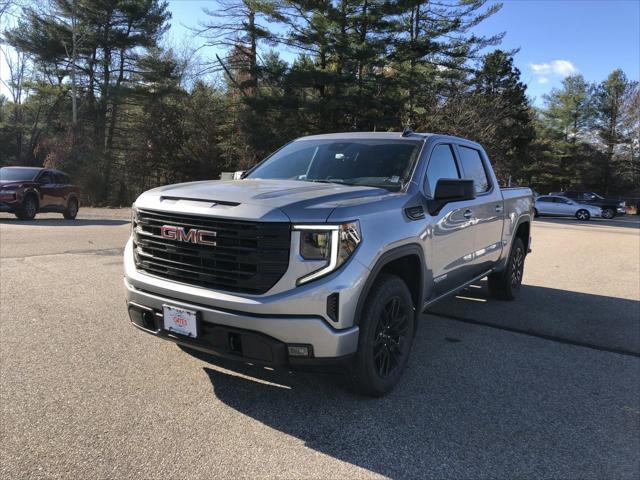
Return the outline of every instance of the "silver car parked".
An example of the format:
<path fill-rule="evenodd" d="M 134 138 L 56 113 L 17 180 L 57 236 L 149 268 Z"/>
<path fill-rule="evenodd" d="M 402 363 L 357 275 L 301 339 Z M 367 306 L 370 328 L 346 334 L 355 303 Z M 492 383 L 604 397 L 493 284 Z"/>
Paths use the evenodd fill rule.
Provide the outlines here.
<path fill-rule="evenodd" d="M 535 207 L 534 212 L 535 216 L 571 216 L 575 217 L 579 220 L 586 221 L 593 217 L 602 217 L 602 208 L 593 205 L 583 204 L 562 196 L 550 195 L 537 197 L 535 200 Z"/>

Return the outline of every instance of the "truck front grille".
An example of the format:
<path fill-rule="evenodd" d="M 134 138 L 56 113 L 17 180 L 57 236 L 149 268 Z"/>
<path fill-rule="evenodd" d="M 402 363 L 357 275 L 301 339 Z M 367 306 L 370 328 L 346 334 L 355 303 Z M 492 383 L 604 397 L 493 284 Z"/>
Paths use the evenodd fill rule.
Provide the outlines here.
<path fill-rule="evenodd" d="M 143 210 L 139 210 L 134 223 L 134 260 L 138 269 L 162 278 L 201 287 L 240 293 L 263 294 L 276 284 L 286 271 L 288 266 L 290 245 L 290 227 L 289 223 L 252 222 Z M 180 229 L 182 240 L 167 238 L 161 234 L 162 226 L 166 230 Z M 206 231 L 205 244 L 192 243 L 196 235 L 188 235 L 194 229 Z"/>

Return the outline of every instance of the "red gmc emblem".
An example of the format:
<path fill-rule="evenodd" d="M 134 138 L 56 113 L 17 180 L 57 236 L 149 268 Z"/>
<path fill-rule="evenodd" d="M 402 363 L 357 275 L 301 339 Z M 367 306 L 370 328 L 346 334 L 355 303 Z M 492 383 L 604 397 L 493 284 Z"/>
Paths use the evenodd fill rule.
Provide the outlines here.
<path fill-rule="evenodd" d="M 203 245 L 216 246 L 216 241 L 211 239 L 211 237 L 217 237 L 217 232 L 201 230 L 193 228 L 187 231 L 184 227 L 179 227 L 168 225 L 163 225 L 161 228 L 161 236 L 164 238 L 177 241 Z"/>

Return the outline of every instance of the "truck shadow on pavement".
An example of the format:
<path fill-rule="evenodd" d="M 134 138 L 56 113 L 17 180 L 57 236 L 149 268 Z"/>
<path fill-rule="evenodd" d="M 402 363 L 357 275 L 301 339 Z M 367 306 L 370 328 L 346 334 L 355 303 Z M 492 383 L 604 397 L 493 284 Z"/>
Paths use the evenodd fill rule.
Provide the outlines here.
<path fill-rule="evenodd" d="M 610 478 L 633 478 L 638 472 L 635 450 L 639 446 L 634 419 L 621 406 L 627 404 L 632 411 L 638 411 L 637 390 L 628 379 L 638 367 L 637 358 L 600 353 L 614 357 L 614 365 L 603 367 L 589 357 L 590 351 L 556 344 L 548 351 L 540 346 L 541 341 L 513 340 L 514 334 L 489 335 L 478 332 L 479 327 L 455 328 L 450 321 L 435 319 L 419 332 L 409 365 L 398 387 L 386 397 L 375 399 L 359 397 L 338 385 L 340 377 L 300 372 L 271 371 L 255 367 L 234 365 L 227 361 L 217 363 L 225 369 L 204 367 L 216 399 L 237 411 L 271 428 L 302 441 L 306 448 L 390 478 L 517 478 L 592 478 L 599 475 Z M 291 454 L 276 444 L 261 446 L 272 451 L 274 456 Z M 329 472 L 315 472 L 317 478 L 336 476 Z M 564 357 L 560 349 L 576 349 Z M 363 472 L 355 472 L 354 477 L 363 477 Z"/>
<path fill-rule="evenodd" d="M 607 350 L 620 351 L 640 355 L 640 301 L 528 285 L 524 284 L 516 301 L 510 302 L 495 300 L 490 297 L 486 280 L 473 285 L 453 297 L 434 306 L 428 313 L 449 318 L 518 331 L 524 333 L 550 337 L 563 341 L 573 342 Z"/>
<path fill-rule="evenodd" d="M 617 328 L 615 321 L 617 314 L 634 323 L 622 326 L 621 335 L 637 332 L 634 342 L 637 350 L 638 302 L 627 300 L 523 285 L 522 298 L 527 306 L 513 311 L 515 304 L 488 300 L 484 285 L 479 284 L 439 306 L 442 314 L 423 314 L 408 369 L 395 391 L 380 399 L 363 398 L 350 392 L 345 379 L 337 375 L 272 370 L 237 363 L 193 351 L 189 353 L 214 365 L 203 368 L 212 384 L 214 396 L 229 407 L 269 427 L 301 440 L 307 448 L 390 478 L 477 478 L 489 475 L 495 478 L 533 477 L 574 478 L 636 478 L 639 471 L 636 450 L 640 445 L 637 433 L 638 392 L 637 382 L 628 381 L 638 373 L 639 361 L 636 356 L 614 354 L 457 321 L 451 317 L 460 314 L 514 321 L 524 328 L 546 329 L 578 338 L 588 329 L 595 338 Z M 318 477 L 333 476 L 330 472 L 318 472 Z M 263 445 L 276 451 L 280 445 Z M 469 297 L 487 301 L 482 305 Z M 572 306 L 579 310 L 563 311 Z"/>

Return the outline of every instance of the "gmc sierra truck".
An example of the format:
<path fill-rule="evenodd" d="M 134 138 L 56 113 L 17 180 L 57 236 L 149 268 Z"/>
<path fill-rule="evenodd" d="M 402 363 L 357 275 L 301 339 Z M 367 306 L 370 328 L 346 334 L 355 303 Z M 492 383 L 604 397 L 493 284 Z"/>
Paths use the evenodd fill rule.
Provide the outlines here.
<path fill-rule="evenodd" d="M 143 193 L 132 207 L 132 233 L 124 254 L 126 298 L 130 319 L 138 329 L 187 347 L 254 364 L 289 368 L 339 366 L 359 392 L 376 397 L 395 387 L 407 363 L 420 314 L 436 302 L 487 276 L 490 294 L 500 299 L 513 300 L 521 286 L 525 258 L 530 248 L 530 226 L 533 215 L 533 192 L 528 188 L 500 189 L 486 153 L 479 144 L 451 136 L 407 132 L 399 133 L 350 133 L 309 136 L 290 142 L 236 180 L 195 182 L 161 187 Z"/>

